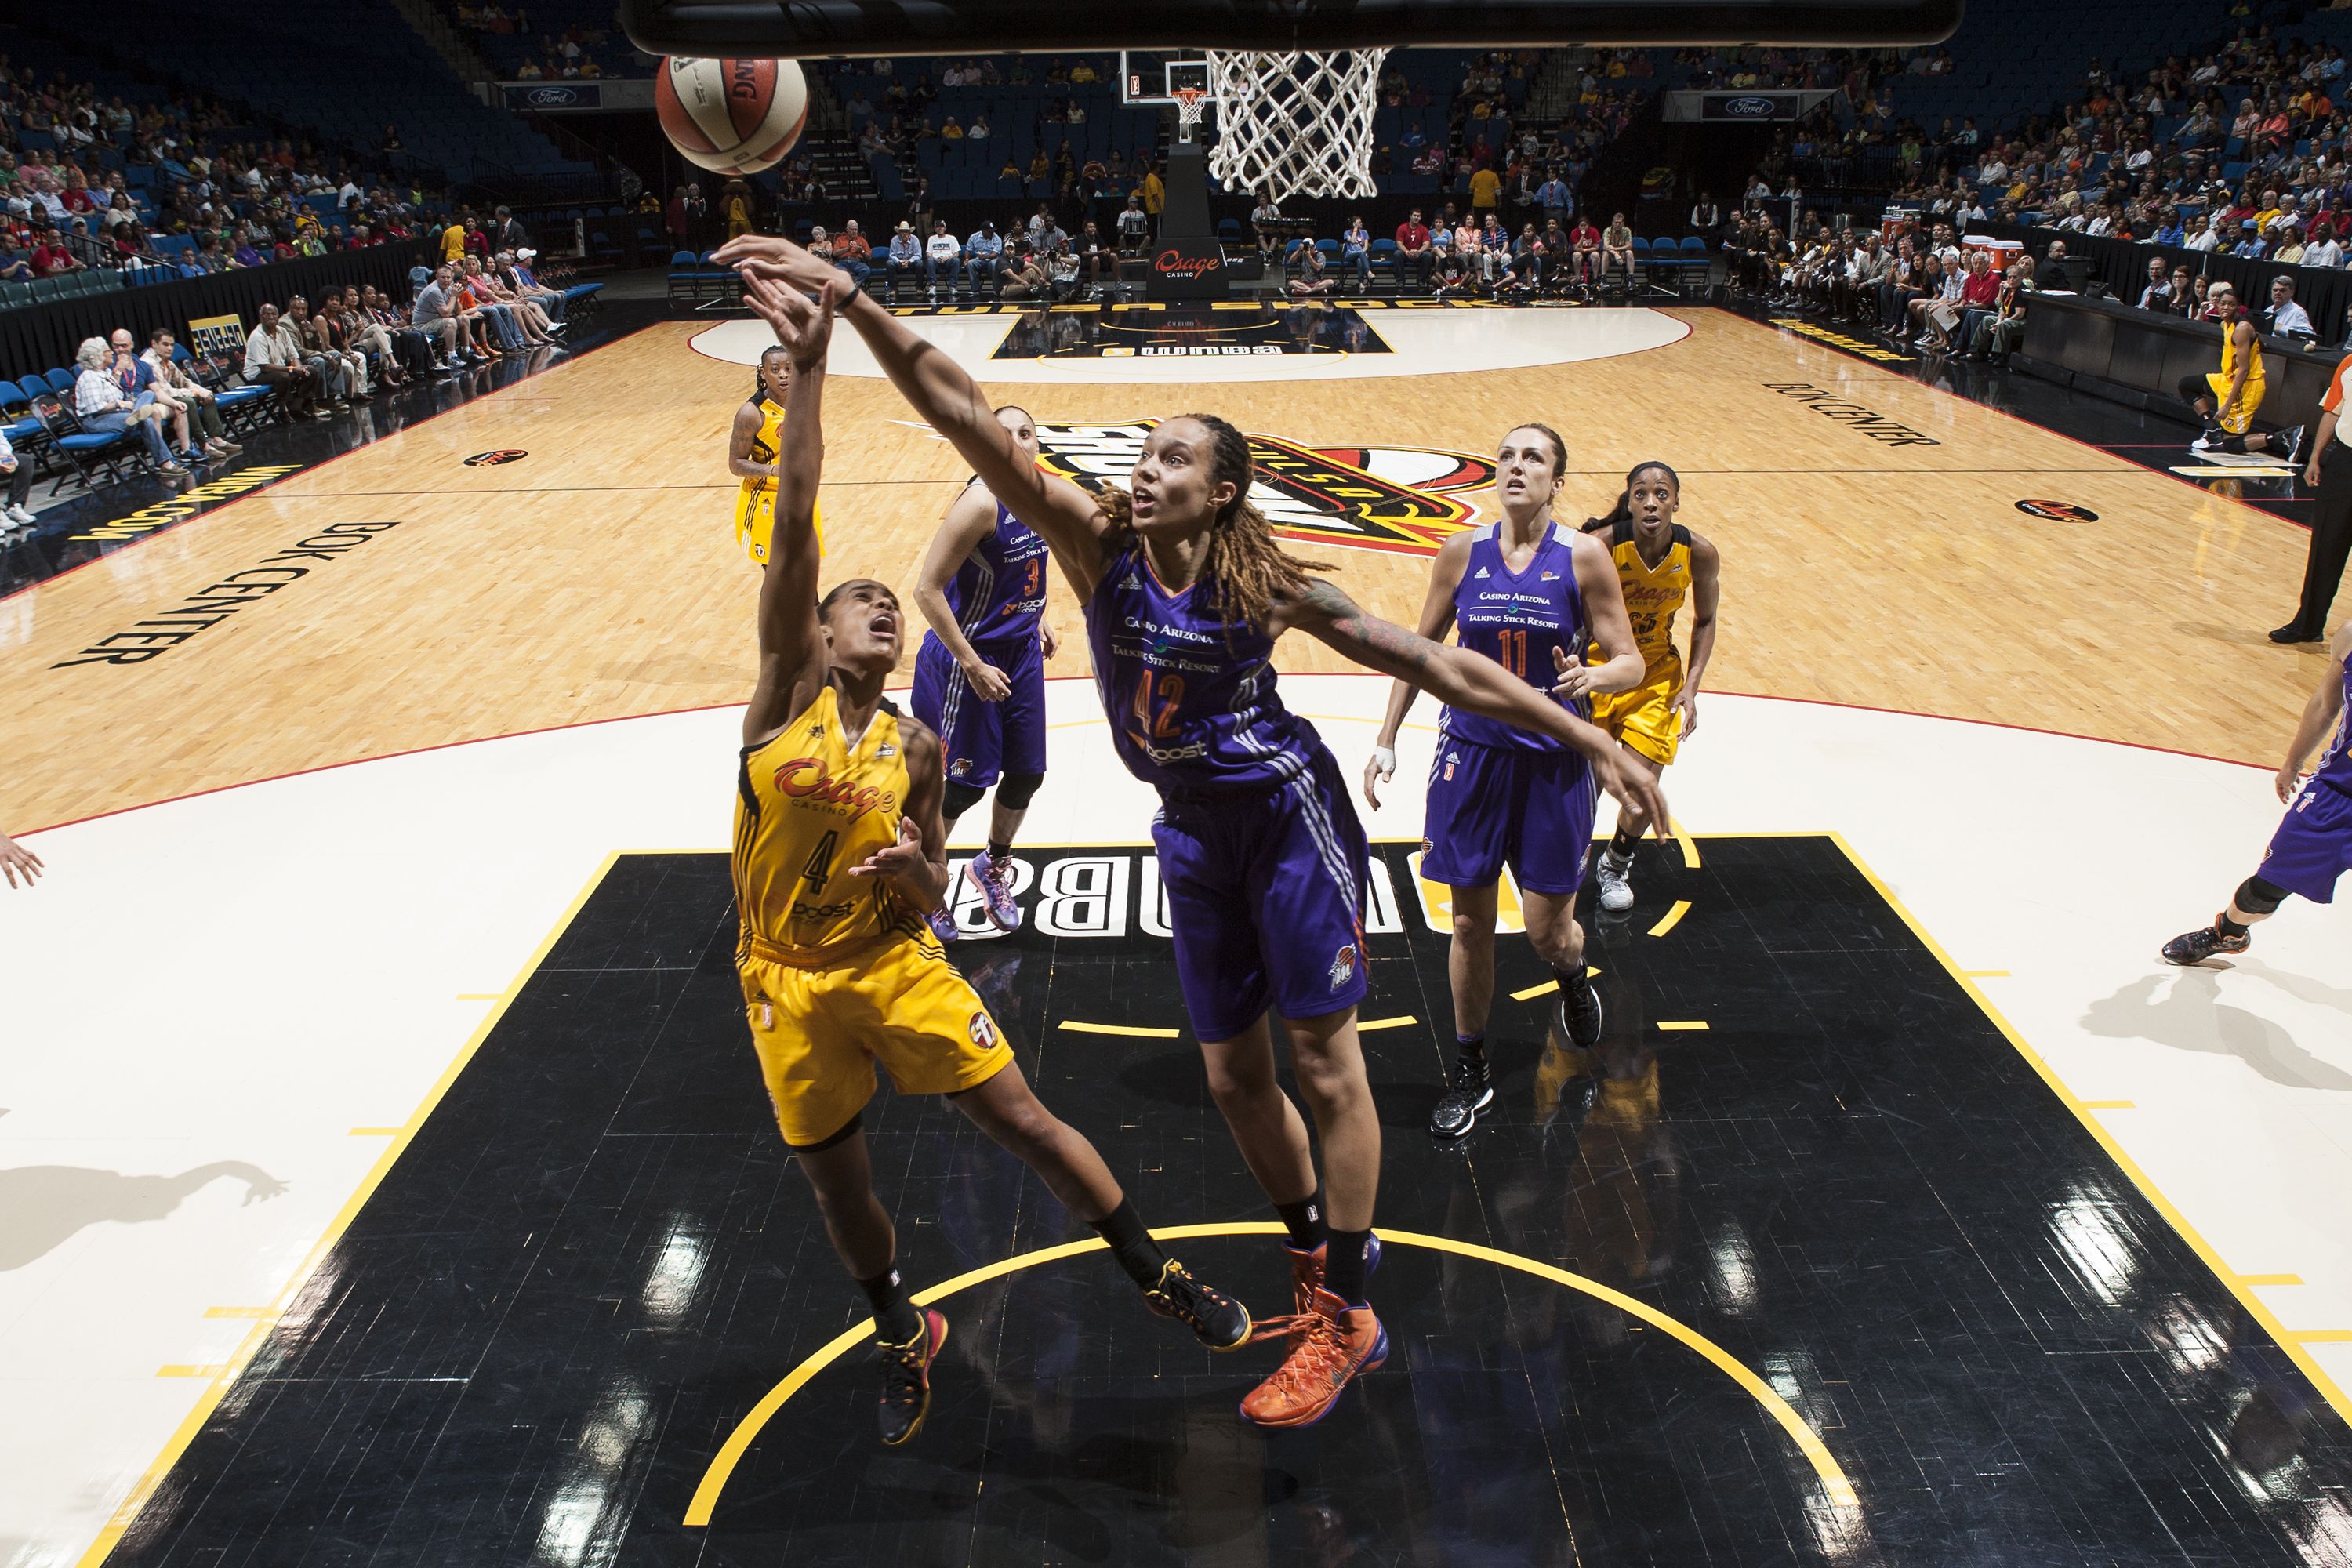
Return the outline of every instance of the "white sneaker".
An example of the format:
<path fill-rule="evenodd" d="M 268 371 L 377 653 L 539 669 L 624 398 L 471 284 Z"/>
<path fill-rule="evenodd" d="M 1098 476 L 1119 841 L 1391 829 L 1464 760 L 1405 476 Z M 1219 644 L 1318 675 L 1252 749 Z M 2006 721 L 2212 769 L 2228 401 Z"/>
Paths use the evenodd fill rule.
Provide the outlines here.
<path fill-rule="evenodd" d="M 1623 912 L 1633 907 L 1636 898 L 1630 883 L 1631 858 L 1621 860 L 1611 851 L 1604 849 L 1599 858 L 1596 868 L 1596 878 L 1600 887 L 1600 902 L 1603 910 L 1612 912 Z"/>
<path fill-rule="evenodd" d="M 30 528 L 36 526 L 37 519 L 34 513 L 21 504 L 10 504 L 5 509 L 5 514 L 9 520 L 20 527 Z"/>

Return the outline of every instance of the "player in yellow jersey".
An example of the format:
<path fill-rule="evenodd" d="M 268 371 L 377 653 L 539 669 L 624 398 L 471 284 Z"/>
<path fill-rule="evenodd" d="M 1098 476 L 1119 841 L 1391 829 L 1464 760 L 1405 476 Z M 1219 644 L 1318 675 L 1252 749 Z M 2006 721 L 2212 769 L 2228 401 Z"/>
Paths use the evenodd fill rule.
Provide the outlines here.
<path fill-rule="evenodd" d="M 946 957 L 926 922 L 950 882 L 940 808 L 944 782 L 939 737 L 883 699 L 883 685 L 898 666 L 905 618 L 893 592 L 877 581 L 854 579 L 816 598 L 819 555 L 812 519 L 823 455 L 820 412 L 833 305 L 846 279 L 815 300 L 747 275 L 747 296 L 791 357 L 793 397 L 780 433 L 776 545 L 765 567 L 758 610 L 759 676 L 744 721 L 732 861 L 740 924 L 737 961 L 755 1047 L 781 1130 L 813 1187 L 833 1246 L 873 1306 L 886 1373 L 879 1424 L 885 1443 L 905 1443 L 921 1425 L 929 1402 L 929 1369 L 948 1333 L 943 1315 L 910 1304 L 895 1267 L 895 1231 L 873 1188 L 861 1117 L 881 1062 L 901 1094 L 943 1093 L 980 1129 L 1034 1169 L 1057 1198 L 1100 1234 L 1154 1312 L 1183 1321 L 1213 1350 L 1234 1350 L 1251 1338 L 1250 1314 L 1162 1254 L 1092 1144 L 1038 1102 L 984 1005 Z"/>
<path fill-rule="evenodd" d="M 790 358 L 781 347 L 770 346 L 760 358 L 753 396 L 739 408 L 730 429 L 728 470 L 741 480 L 735 507 L 735 533 L 755 566 L 764 566 L 769 555 L 778 482 L 777 458 L 792 377 Z M 821 514 L 811 508 L 820 554 L 823 543 Z"/>
<path fill-rule="evenodd" d="M 2250 426 L 2266 394 L 2266 374 L 2257 328 L 2232 285 L 2216 282 L 2207 297 L 2223 334 L 2220 369 L 2213 373 L 2183 376 L 2179 391 L 2203 422 L 2206 429 L 2190 444 L 2190 450 L 2211 460 L 2263 456 L 2293 465 L 2300 459 L 2304 426 L 2297 425 L 2274 433 L 2254 432 Z"/>
<path fill-rule="evenodd" d="M 1611 515 L 1587 522 L 1585 531 L 1601 535 L 1616 563 L 1621 590 L 1644 667 L 1643 681 L 1630 690 L 1592 696 L 1592 721 L 1611 732 L 1632 757 L 1655 776 L 1675 760 L 1681 738 L 1696 731 L 1697 692 L 1715 644 L 1720 558 L 1711 542 L 1674 521 L 1679 503 L 1679 479 L 1667 464 L 1652 460 L 1634 467 Z M 1651 822 L 1636 806 L 1622 805 L 1617 827 L 1595 867 L 1602 910 L 1622 914 L 1635 901 L 1629 878 L 1633 851 Z M 1687 666 L 1671 640 L 1675 616 L 1687 598 L 1692 605 Z"/>

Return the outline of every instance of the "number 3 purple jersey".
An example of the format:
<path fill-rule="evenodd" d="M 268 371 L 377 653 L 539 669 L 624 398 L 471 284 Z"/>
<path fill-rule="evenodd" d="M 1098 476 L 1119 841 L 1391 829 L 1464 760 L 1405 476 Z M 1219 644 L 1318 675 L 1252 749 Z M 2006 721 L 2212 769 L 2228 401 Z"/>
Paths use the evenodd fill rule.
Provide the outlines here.
<path fill-rule="evenodd" d="M 1000 502 L 994 530 L 982 537 L 947 584 L 945 595 L 960 628 L 970 642 L 999 642 L 1018 637 L 1034 638 L 1046 597 L 1045 576 L 1049 549 L 1045 541 L 1019 521 Z"/>
<path fill-rule="evenodd" d="M 1139 543 L 1130 543 L 1113 558 L 1085 611 L 1097 682 L 1118 755 L 1134 776 L 1162 788 L 1261 787 L 1283 784 L 1305 774 L 1323 742 L 1310 723 L 1284 709 L 1269 659 L 1274 641 L 1256 626 L 1227 626 L 1206 604 L 1213 586 L 1200 580 L 1181 593 L 1170 593 L 1155 578 Z"/>
<path fill-rule="evenodd" d="M 1509 572 L 1495 523 L 1476 530 L 1454 598 L 1458 642 L 1547 691 L 1556 680 L 1553 649 L 1563 651 L 1570 667 L 1584 663 L 1589 637 L 1573 566 L 1571 535 L 1556 522 L 1549 526 L 1523 573 Z M 1441 720 L 1444 735 L 1487 747 L 1554 752 L 1570 750 L 1564 741 L 1448 707 Z M 1590 718 L 1589 704 L 1580 701 L 1569 705 L 1580 717 Z"/>

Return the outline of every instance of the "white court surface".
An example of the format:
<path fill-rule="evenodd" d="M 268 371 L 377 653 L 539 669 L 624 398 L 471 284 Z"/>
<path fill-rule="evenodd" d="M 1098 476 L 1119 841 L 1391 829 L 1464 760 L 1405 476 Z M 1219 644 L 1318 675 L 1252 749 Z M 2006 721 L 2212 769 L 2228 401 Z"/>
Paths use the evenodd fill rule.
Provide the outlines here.
<path fill-rule="evenodd" d="M 33 836 L 52 873 L 34 892 L 0 893 L 0 943 L 10 974 L 0 1053 L 0 1539 L 4 1568 L 76 1564 L 139 1491 L 167 1446 L 295 1297 L 341 1214 L 613 851 L 723 847 L 729 840 L 739 709 L 617 721 L 362 763 L 160 805 Z M 2279 812 L 2263 770 L 2062 736 L 1838 707 L 1714 695 L 1667 785 L 1681 820 L 1699 835 L 1836 830 L 1963 970 L 2006 972 L 1977 983 L 2077 1100 L 2130 1105 L 2091 1111 L 2234 1273 L 2302 1279 L 2252 1288 L 2291 1332 L 2352 1329 L 2352 907 L 2293 904 L 2230 969 L 2181 973 L 2154 956 L 2161 940 L 2207 918 L 2252 866 Z M 1117 764 L 1088 683 L 1052 682 L 1053 766 L 1030 820 L 1066 843 L 1142 842 L 1154 798 Z M 1349 777 L 1360 772 L 1388 685 L 1380 677 L 1286 677 L 1289 705 L 1315 718 Z M 1374 838 L 1417 837 L 1433 709 L 1404 733 L 1398 788 L 1366 825 Z M 2338 1384 L 2352 1384 L 2352 1343 L 2305 1347 Z M 1663 912 L 1654 888 L 1635 915 Z"/>
<path fill-rule="evenodd" d="M 1690 334 L 1689 323 L 1651 310 L 1451 308 L 1415 301 L 1416 308 L 1366 310 L 1362 319 L 1388 345 L 1391 353 L 1190 356 L 1157 363 L 1133 357 L 996 358 L 996 352 L 1021 317 L 1013 312 L 908 316 L 903 319 L 915 332 L 948 352 L 975 380 L 1052 384 L 1124 384 L 1174 378 L 1186 384 L 1378 378 L 1532 368 L 1607 358 L 1667 346 Z M 765 323 L 755 319 L 721 322 L 690 339 L 692 348 L 708 356 L 751 366 L 775 340 Z M 857 335 L 835 334 L 829 367 L 835 374 L 879 377 L 880 368 Z"/>

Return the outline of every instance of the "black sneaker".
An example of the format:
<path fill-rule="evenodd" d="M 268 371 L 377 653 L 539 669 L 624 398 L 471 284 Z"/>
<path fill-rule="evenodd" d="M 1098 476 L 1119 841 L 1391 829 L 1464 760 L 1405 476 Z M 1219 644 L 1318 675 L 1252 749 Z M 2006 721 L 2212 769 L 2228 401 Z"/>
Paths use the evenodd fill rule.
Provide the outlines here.
<path fill-rule="evenodd" d="M 878 1409 L 879 1433 L 885 1446 L 900 1446 L 913 1438 L 924 1422 L 930 1399 L 929 1368 L 948 1339 L 948 1320 L 934 1309 L 921 1309 L 922 1329 L 914 1338 L 903 1343 L 880 1342 L 885 1384 Z"/>
<path fill-rule="evenodd" d="M 1573 993 L 1563 991 L 1558 1008 L 1558 1025 L 1562 1037 L 1578 1047 L 1589 1049 L 1600 1043 L 1603 1023 L 1603 1010 L 1597 990 L 1589 978 Z"/>
<path fill-rule="evenodd" d="M 2231 935 L 2220 931 L 2216 925 L 2184 933 L 2165 943 L 2159 954 L 2166 962 L 2183 966 L 2196 965 L 2218 954 L 2232 954 L 2245 952 L 2250 944 L 2250 933 Z"/>
<path fill-rule="evenodd" d="M 1449 1073 L 1449 1087 L 1432 1112 L 1429 1130 L 1433 1137 L 1448 1140 L 1461 1139 L 1473 1130 L 1478 1112 L 1493 1101 L 1494 1095 L 1487 1061 L 1483 1054 L 1459 1053 Z"/>
<path fill-rule="evenodd" d="M 1246 1308 L 1213 1287 L 1196 1279 L 1176 1259 L 1166 1260 L 1159 1282 L 1142 1292 L 1153 1313 L 1186 1323 L 1205 1346 L 1219 1352 L 1234 1350 L 1249 1342 L 1255 1326 Z"/>
<path fill-rule="evenodd" d="M 2306 431 L 2305 426 L 2299 425 L 2279 433 L 2275 439 L 2284 439 L 2287 445 L 2283 459 L 2291 466 L 2300 464 L 2304 458 Z"/>
<path fill-rule="evenodd" d="M 2318 642 L 2322 640 L 2322 633 L 2308 630 L 2297 625 L 2291 623 L 2269 633 L 2268 640 L 2277 644 L 2286 645 Z"/>

